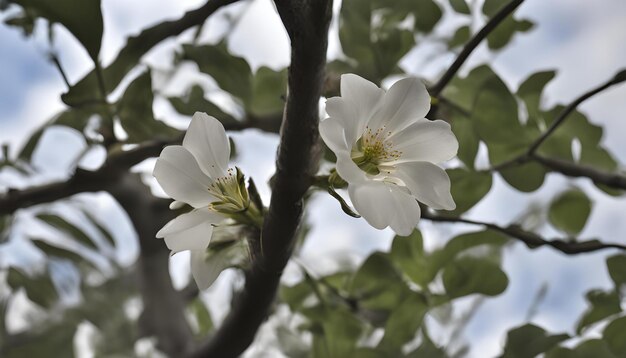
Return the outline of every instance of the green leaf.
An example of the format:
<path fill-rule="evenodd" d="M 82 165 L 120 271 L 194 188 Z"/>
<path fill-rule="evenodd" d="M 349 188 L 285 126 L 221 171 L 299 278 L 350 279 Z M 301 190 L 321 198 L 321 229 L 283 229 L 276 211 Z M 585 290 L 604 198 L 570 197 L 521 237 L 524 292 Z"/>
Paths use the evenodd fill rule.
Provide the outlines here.
<path fill-rule="evenodd" d="M 584 192 L 577 189 L 573 189 L 562 193 L 552 201 L 549 210 L 548 218 L 554 227 L 568 234 L 573 235 L 580 233 L 584 227 L 588 219 L 592 206 L 591 202 Z"/>
<path fill-rule="evenodd" d="M 401 353 L 402 346 L 414 338 L 419 328 L 422 324 L 423 319 L 427 311 L 427 307 L 424 298 L 416 294 L 411 294 L 404 299 L 392 312 L 385 325 L 385 333 L 378 346 L 380 348 L 391 353 Z"/>
<path fill-rule="evenodd" d="M 556 71 L 552 70 L 550 71 L 544 71 L 535 73 L 531 75 L 518 87 L 517 95 L 524 101 L 528 114 L 528 122 L 536 126 L 542 119 L 542 113 L 540 108 L 542 95 L 545 87 L 556 75 Z"/>
<path fill-rule="evenodd" d="M 500 171 L 500 174 L 506 182 L 514 188 L 524 193 L 532 192 L 540 188 L 544 182 L 547 171 L 542 165 L 532 162 L 507 168 Z"/>
<path fill-rule="evenodd" d="M 423 239 L 420 231 L 414 230 L 412 234 L 408 236 L 395 236 L 392 245 L 390 256 L 392 262 L 398 266 L 401 271 L 405 274 L 413 281 L 423 287 L 430 282 L 427 274 L 429 269 L 428 264 L 427 257 L 424 252 L 423 245 Z"/>
<path fill-rule="evenodd" d="M 235 56 L 230 53 L 225 42 L 221 42 L 216 45 L 205 45 L 201 46 L 183 45 L 184 54 L 184 58 L 195 62 L 201 71 L 211 76 L 217 83 L 220 88 L 225 91 L 242 100 L 243 103 L 247 103 L 251 100 L 252 88 L 252 73 L 250 67 L 245 59 L 240 57 Z"/>
<path fill-rule="evenodd" d="M 287 89 L 287 68 L 280 71 L 276 71 L 264 66 L 258 69 L 253 78 L 252 83 L 252 98 L 247 108 L 247 112 L 256 117 L 263 117 L 270 116 L 282 113 L 284 108 Z"/>
<path fill-rule="evenodd" d="M 77 253 L 70 249 L 51 244 L 47 241 L 43 239 L 36 238 L 31 240 L 34 245 L 48 256 L 60 258 L 67 259 L 71 261 L 76 264 L 87 263 L 94 267 L 92 264 L 81 255 Z"/>
<path fill-rule="evenodd" d="M 583 315 L 577 326 L 577 333 L 581 334 L 586 327 L 601 320 L 610 316 L 621 312 L 620 303 L 620 299 L 617 292 L 605 292 L 598 290 L 594 290 L 587 292 L 586 297 L 590 304 L 589 308 Z"/>
<path fill-rule="evenodd" d="M 282 285 L 279 290 L 279 296 L 281 301 L 286 303 L 290 308 L 292 312 L 297 312 L 302 307 L 305 300 L 313 294 L 311 286 L 306 282 L 303 281 L 291 286 Z"/>
<path fill-rule="evenodd" d="M 41 213 L 43 214 L 37 214 L 36 218 L 42 221 L 51 226 L 82 244 L 88 247 L 93 249 L 97 249 L 97 246 L 91 238 L 86 234 L 77 226 L 71 223 L 58 215 Z"/>
<path fill-rule="evenodd" d="M 462 257 L 448 264 L 444 269 L 442 278 L 444 286 L 448 295 L 453 298 L 460 297 L 476 293 L 490 296 L 494 296 L 504 292 L 508 284 L 508 279 L 505 273 L 501 270 L 497 264 L 481 259 L 469 257 Z"/>
<path fill-rule="evenodd" d="M 235 118 L 225 112 L 218 106 L 204 97 L 204 91 L 202 87 L 198 85 L 194 85 L 185 97 L 169 97 L 168 99 L 176 111 L 181 114 L 189 116 L 193 116 L 197 112 L 203 112 L 216 118 L 226 127 L 237 124 L 239 122 Z"/>
<path fill-rule="evenodd" d="M 504 48 L 511 40 L 516 33 L 529 31 L 534 25 L 530 20 L 523 20 L 519 21 L 511 16 L 509 16 L 496 27 L 496 29 L 487 36 L 487 42 L 490 49 L 497 50 Z"/>
<path fill-rule="evenodd" d="M 51 22 L 56 22 L 61 24 L 68 29 L 85 48 L 94 61 L 98 61 L 98 57 L 101 45 L 103 30 L 103 21 L 101 11 L 100 0 L 57 0 L 53 1 L 43 0 L 12 0 L 26 9 L 42 17 L 46 18 Z"/>
<path fill-rule="evenodd" d="M 615 284 L 616 291 L 620 291 L 624 285 L 626 287 L 626 255 L 621 254 L 609 257 L 606 261 L 607 267 L 611 278 Z"/>
<path fill-rule="evenodd" d="M 470 38 L 471 34 L 470 26 L 466 25 L 465 26 L 459 27 L 456 31 L 453 36 L 448 42 L 448 47 L 452 49 L 453 48 L 464 45 Z M 463 2 L 465 1 L 463 0 L 459 0 Z"/>
<path fill-rule="evenodd" d="M 47 272 L 37 276 L 31 277 L 23 273 L 21 270 L 11 267 L 8 272 L 7 281 L 8 284 L 14 291 L 20 288 L 24 288 L 29 299 L 38 305 L 45 308 L 49 308 L 52 304 L 58 300 L 57 292 L 51 279 Z"/>
<path fill-rule="evenodd" d="M 615 355 L 619 357 L 623 357 L 626 353 L 626 316 L 615 319 L 607 325 L 603 332 L 603 337 L 607 344 L 609 348 Z"/>
<path fill-rule="evenodd" d="M 464 78 L 458 77 L 454 77 L 450 83 L 443 91 L 443 96 L 467 112 L 474 113 L 474 109 L 476 104 L 476 98 L 487 81 L 497 76 L 490 67 L 486 65 L 482 65 L 472 69 L 468 75 Z"/>
<path fill-rule="evenodd" d="M 442 12 L 437 3 L 431 0 L 422 0 L 418 1 L 408 0 L 403 1 L 412 9 L 415 16 L 415 30 L 427 33 L 431 32 L 442 16 Z"/>
<path fill-rule="evenodd" d="M 479 139 L 474 129 L 473 123 L 468 118 L 461 116 L 447 116 L 450 117 L 452 130 L 456 137 L 459 143 L 459 147 L 457 156 L 464 163 L 467 168 L 472 169 L 474 168 L 475 159 L 479 148 Z"/>
<path fill-rule="evenodd" d="M 13 219 L 12 215 L 0 215 L 0 244 L 6 242 L 9 238 L 9 236 L 12 224 L 12 219 Z"/>
<path fill-rule="evenodd" d="M 111 246 L 111 247 L 115 248 L 116 244 L 115 238 L 113 236 L 109 230 L 94 216 L 87 211 L 82 209 L 82 213 L 86 216 L 89 221 L 96 229 L 102 236 Z"/>
<path fill-rule="evenodd" d="M 118 113 L 122 127 L 128 136 L 128 141 L 133 142 L 139 142 L 154 139 L 170 139 L 179 134 L 179 131 L 168 126 L 164 123 L 155 119 L 152 108 L 153 102 L 152 82 L 150 73 L 148 70 L 136 78 L 128 87 L 118 104 Z"/>
<path fill-rule="evenodd" d="M 502 358 L 533 358 L 542 353 L 546 352 L 559 343 L 570 338 L 567 334 L 552 335 L 548 335 L 546 331 L 539 327 L 532 324 L 527 324 L 507 332 L 507 339 Z"/>
<path fill-rule="evenodd" d="M 455 215 L 459 215 L 467 211 L 479 202 L 490 191 L 492 184 L 492 174 L 486 171 L 482 172 L 470 171 L 460 168 L 448 169 L 447 172 L 451 181 L 451 193 L 456 205 L 456 209 L 451 213 Z"/>
<path fill-rule="evenodd" d="M 344 309 L 337 309 L 333 310 L 320 310 L 319 320 L 320 333 L 314 334 L 312 356 L 315 358 L 342 358 L 349 357 L 355 349 L 357 340 L 361 337 L 363 330 L 363 325 L 356 317 Z"/>
<path fill-rule="evenodd" d="M 195 333 L 199 336 L 203 337 L 213 329 L 213 322 L 210 314 L 207 308 L 200 298 L 196 298 L 189 304 L 189 308 L 192 314 L 195 318 L 197 322 L 198 326 L 198 331 Z"/>
<path fill-rule="evenodd" d="M 407 288 L 398 272 L 385 254 L 379 253 L 374 253 L 368 257 L 356 273 L 351 283 L 349 290 L 350 296 L 358 299 L 362 307 L 374 310 L 384 310 L 389 311 L 395 308 L 408 288 Z"/>
<path fill-rule="evenodd" d="M 450 4 L 455 11 L 459 13 L 466 14 L 470 14 L 470 10 L 465 0 L 449 0 Z"/>

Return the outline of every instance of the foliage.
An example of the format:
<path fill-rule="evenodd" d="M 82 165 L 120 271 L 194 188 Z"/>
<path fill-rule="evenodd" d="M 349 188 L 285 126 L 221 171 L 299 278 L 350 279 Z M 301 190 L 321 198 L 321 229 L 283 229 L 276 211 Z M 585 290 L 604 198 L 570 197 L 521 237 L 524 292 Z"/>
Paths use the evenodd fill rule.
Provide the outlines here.
<path fill-rule="evenodd" d="M 296 327 L 277 329 L 278 346 L 287 356 L 320 358 L 461 357 L 472 342 L 446 346 L 429 335 L 434 322 L 445 329 L 463 331 L 463 317 L 453 310 L 460 302 L 479 301 L 505 293 L 510 279 L 502 265 L 503 253 L 511 237 L 489 226 L 447 238 L 433 249 L 425 249 L 422 234 L 417 228 L 409 237 L 395 236 L 388 252 L 374 252 L 355 267 L 347 267 L 319 277 L 302 266 L 298 283 L 280 286 L 277 307 L 288 307 L 289 317 L 302 322 Z M 164 98 L 175 112 L 188 117 L 198 110 L 217 117 L 227 129 L 275 128 L 266 124 L 282 115 L 288 91 L 288 68 L 252 67 L 245 58 L 231 53 L 228 35 L 213 45 L 191 40 L 177 47 L 172 57 L 172 72 L 192 62 L 197 68 L 197 77 L 208 77 L 214 89 L 197 82 L 188 84 L 182 96 L 163 96 L 155 69 L 141 63 L 142 57 L 168 37 L 181 33 L 183 29 L 172 30 L 172 22 L 163 21 L 128 39 L 113 61 L 105 67 L 100 61 L 103 23 L 100 0 L 13 0 L 11 9 L 18 9 L 4 22 L 31 37 L 42 23 L 48 23 L 51 42 L 54 23 L 62 26 L 75 37 L 94 63 L 91 71 L 71 86 L 60 98 L 67 106 L 31 134 L 14 159 L 5 151 L 0 170 L 13 168 L 26 176 L 37 174 L 30 164 L 45 132 L 54 126 L 73 130 L 90 146 L 103 148 L 112 156 L 123 144 L 140 145 L 155 141 L 166 143 L 178 141 L 181 133 L 155 114 L 155 101 Z M 0 266 L 10 292 L 0 294 L 2 357 L 74 356 L 73 343 L 79 325 L 88 322 L 97 328 L 97 338 L 90 342 L 98 357 L 133 356 L 136 341 L 141 338 L 138 320 L 122 308 L 143 299 L 133 280 L 137 279 L 137 266 L 119 263 L 114 253 L 123 238 L 114 237 L 111 223 L 103 223 L 95 210 L 68 201 L 68 211 L 58 211 L 48 204 L 30 210 L 32 218 L 0 213 L 0 248 L 18 240 L 11 229 L 21 221 L 46 227 L 48 235 L 25 235 L 30 249 L 42 257 L 42 270 L 10 264 Z M 515 90 L 487 63 L 471 69 L 466 76 L 455 76 L 433 103 L 431 114 L 448 121 L 459 142 L 458 166 L 447 169 L 457 209 L 449 212 L 426 212 L 450 220 L 465 216 L 489 194 L 498 176 L 517 192 L 530 193 L 540 190 L 552 169 L 530 159 L 499 167 L 526 155 L 528 150 L 568 107 L 563 104 L 544 106 L 544 89 L 558 74 L 554 69 L 530 74 Z M 430 41 L 456 55 L 475 33 L 472 18 L 492 19 L 507 2 L 503 0 L 485 0 L 480 9 L 465 0 L 398 0 L 391 6 L 383 0 L 344 0 L 336 16 L 342 56 L 327 63 L 326 95 L 338 95 L 338 76 L 351 71 L 379 84 L 392 76 L 409 76 L 402 62 L 414 49 Z M 626 293 L 626 255 L 618 254 L 606 259 L 607 271 L 615 287 L 589 290 L 586 294 L 587 308 L 579 318 L 574 335 L 548 331 L 530 322 L 500 334 L 504 343 L 502 357 L 623 357 L 626 353 L 626 319 L 621 304 Z M 603 127 L 593 123 L 582 113 L 573 109 L 565 122 L 538 147 L 535 154 L 615 174 L 619 164 L 602 142 Z M 552 197 L 536 214 L 570 242 L 579 239 L 594 208 L 587 186 L 570 186 Z M 43 313 L 21 333 L 6 332 L 7 302 L 15 301 L 20 291 Z M 529 20 L 509 16 L 485 39 L 490 52 L 498 51 L 534 27 Z M 234 234 L 224 240 L 230 244 L 210 252 L 215 277 L 228 267 L 243 269 L 241 243 Z M 216 330 L 209 308 L 196 296 L 183 302 L 195 336 L 204 337 Z M 79 302 L 71 302 L 53 267 L 60 262 L 79 272 Z M 431 37 L 448 10 L 465 20 L 442 38 Z M 614 196 L 622 193 L 595 181 L 594 185 Z M 233 100 L 230 108 L 215 98 L 215 92 Z M 486 148 L 488 164 L 480 165 L 480 147 Z M 324 167 L 336 161 L 326 150 Z M 543 233 L 544 226 L 531 228 L 532 236 Z M 600 328 L 595 339 L 585 335 L 594 328 Z M 579 154 L 573 150 L 573 143 L 581 144 Z"/>

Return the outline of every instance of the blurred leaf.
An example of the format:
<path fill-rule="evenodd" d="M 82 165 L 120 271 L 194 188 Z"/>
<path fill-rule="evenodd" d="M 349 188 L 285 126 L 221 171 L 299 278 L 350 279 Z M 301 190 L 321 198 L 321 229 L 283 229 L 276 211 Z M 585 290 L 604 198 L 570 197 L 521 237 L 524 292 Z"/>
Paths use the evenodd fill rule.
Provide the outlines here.
<path fill-rule="evenodd" d="M 482 65 L 472 69 L 468 75 L 462 78 L 457 76 L 453 78 L 443 91 L 443 96 L 460 107 L 467 112 L 474 113 L 474 109 L 476 104 L 476 98 L 485 84 L 485 82 L 492 78 L 496 77 L 496 75 L 490 67 L 486 65 Z"/>
<path fill-rule="evenodd" d="M 507 339 L 502 358 L 533 358 L 540 354 L 549 350 L 560 342 L 570 338 L 567 334 L 552 335 L 548 335 L 546 331 L 539 327 L 532 324 L 527 324 L 507 332 Z"/>
<path fill-rule="evenodd" d="M 204 337 L 213 329 L 213 322 L 210 314 L 207 308 L 203 302 L 200 298 L 196 298 L 189 304 L 189 308 L 192 314 L 195 318 L 198 324 L 198 332 L 195 333 L 199 336 Z"/>
<path fill-rule="evenodd" d="M 23 9 L 20 13 L 7 17 L 4 21 L 5 25 L 16 27 L 21 29 L 24 36 L 31 36 L 34 30 L 35 24 L 35 16 L 33 16 L 32 10 Z"/>
<path fill-rule="evenodd" d="M 620 299 L 617 292 L 605 292 L 598 290 L 594 290 L 587 292 L 586 296 L 590 306 L 588 310 L 583 315 L 577 325 L 577 333 L 581 334 L 586 327 L 601 320 L 610 316 L 621 312 L 620 303 Z"/>
<path fill-rule="evenodd" d="M 150 72 L 146 71 L 135 79 L 127 88 L 118 104 L 118 113 L 122 127 L 127 134 L 129 142 L 139 142 L 154 139 L 171 139 L 180 133 L 179 131 L 166 125 L 165 123 L 155 119 L 152 108 L 153 104 L 152 82 Z"/>
<path fill-rule="evenodd" d="M 53 22 L 58 22 L 68 29 L 86 49 L 90 56 L 94 61 L 98 61 L 98 57 L 101 45 L 103 29 L 103 21 L 100 7 L 100 0 L 57 0 L 53 1 L 43 0 L 12 0 L 26 9 Z"/>
<path fill-rule="evenodd" d="M 468 25 L 464 25 L 466 26 L 459 27 L 456 31 L 453 36 L 448 42 L 448 47 L 452 49 L 453 48 L 464 45 L 470 38 L 471 34 L 470 28 Z M 458 0 L 461 1 L 464 3 L 464 0 Z"/>
<path fill-rule="evenodd" d="M 584 227 L 591 211 L 592 203 L 584 192 L 577 189 L 573 189 L 560 194 L 558 197 L 553 200 L 550 206 L 548 217 L 552 225 L 556 228 L 570 235 L 574 235 L 580 233 Z"/>
<path fill-rule="evenodd" d="M 479 202 L 490 191 L 492 184 L 492 173 L 485 171 L 481 172 L 464 170 L 466 169 L 457 168 L 455 169 L 448 169 L 447 172 L 451 181 L 451 193 L 456 205 L 456 209 L 450 214 L 459 215 L 467 211 Z"/>
<path fill-rule="evenodd" d="M 61 323 L 53 329 L 45 331 L 45 334 L 34 334 L 31 336 L 30 332 L 24 333 L 19 337 L 27 341 L 12 347 L 8 345 L 2 349 L 3 354 L 2 358 L 47 358 L 52 356 L 57 357 L 75 357 L 74 352 L 74 338 L 76 331 L 76 326 L 69 324 L 65 324 Z"/>
<path fill-rule="evenodd" d="M 374 253 L 368 257 L 356 273 L 349 288 L 350 296 L 358 299 L 361 306 L 366 309 L 390 311 L 396 307 L 403 298 L 402 296 L 406 293 L 407 288 L 398 272 L 387 257 L 387 256 L 381 253 Z"/>
<path fill-rule="evenodd" d="M 447 294 L 451 297 L 455 298 L 477 293 L 492 296 L 498 295 L 504 291 L 508 284 L 508 279 L 505 273 L 499 268 L 497 264 L 481 259 L 469 257 L 462 257 L 449 263 L 444 269 L 442 278 Z"/>
<path fill-rule="evenodd" d="M 336 309 L 334 310 L 324 310 L 320 311 L 319 319 L 320 333 L 314 334 L 312 354 L 312 358 L 342 358 L 349 357 L 356 348 L 356 343 L 363 331 L 363 326 L 359 320 L 353 315 L 343 309 Z"/>
<path fill-rule="evenodd" d="M 290 308 L 292 312 L 297 312 L 302 306 L 305 300 L 313 294 L 312 290 L 310 285 L 306 282 L 302 281 L 292 286 L 282 285 L 279 290 L 279 296 L 281 301 L 286 303 Z"/>
<path fill-rule="evenodd" d="M 449 0 L 450 4 L 455 11 L 459 13 L 466 14 L 470 14 L 470 10 L 465 0 Z"/>
<path fill-rule="evenodd" d="M 412 340 L 415 336 L 419 328 L 422 324 L 423 318 L 427 311 L 427 307 L 423 298 L 416 294 L 411 294 L 406 297 L 392 312 L 385 325 L 385 333 L 378 346 L 380 348 L 391 353 L 395 351 L 396 355 L 401 353 L 402 346 Z"/>
<path fill-rule="evenodd" d="M 276 330 L 276 337 L 278 341 L 278 347 L 287 357 L 292 358 L 309 358 L 311 349 L 304 341 L 303 337 L 298 333 L 300 332 L 295 332 L 283 326 L 279 326 Z"/>
<path fill-rule="evenodd" d="M 464 163 L 467 168 L 472 169 L 474 168 L 475 159 L 479 148 L 479 139 L 474 129 L 473 123 L 467 118 L 460 116 L 454 116 L 451 120 L 451 124 L 452 130 L 456 137 L 459 143 L 459 147 L 457 156 Z"/>
<path fill-rule="evenodd" d="M 9 239 L 9 236 L 12 224 L 12 219 L 13 219 L 12 215 L 0 215 L 0 244 L 4 243 L 5 242 Z"/>
<path fill-rule="evenodd" d="M 494 31 L 491 32 L 487 37 L 487 42 L 490 49 L 497 50 L 504 48 L 511 40 L 516 33 L 521 32 L 526 32 L 533 28 L 534 24 L 528 20 L 517 21 L 513 16 L 509 16 L 499 24 Z"/>
<path fill-rule="evenodd" d="M 398 266 L 402 272 L 411 278 L 411 280 L 423 287 L 429 283 L 427 272 L 428 272 L 428 265 L 427 258 L 424 252 L 423 245 L 423 239 L 419 230 L 414 230 L 412 234 L 406 237 L 396 235 L 393 241 L 390 256 L 392 262 Z"/>
<path fill-rule="evenodd" d="M 86 263 L 95 268 L 91 263 L 91 262 L 78 253 L 70 249 L 54 245 L 43 239 L 36 238 L 31 240 L 34 245 L 48 256 L 60 258 L 67 259 L 71 261 L 76 264 Z"/>
<path fill-rule="evenodd" d="M 168 99 L 178 113 L 189 116 L 193 116 L 197 112 L 204 112 L 216 118 L 226 126 L 238 123 L 236 119 L 222 110 L 220 107 L 204 97 L 204 91 L 202 87 L 198 85 L 194 85 L 185 97 L 169 97 Z"/>
<path fill-rule="evenodd" d="M 626 354 L 626 316 L 615 319 L 607 325 L 603 332 L 603 337 L 612 353 L 619 357 L 624 357 Z"/>
<path fill-rule="evenodd" d="M 116 243 L 115 239 L 109 230 L 103 226 L 98 219 L 87 211 L 82 209 L 82 213 L 86 216 L 89 221 L 96 229 L 102 236 L 111 246 L 112 248 L 116 248 Z"/>
<path fill-rule="evenodd" d="M 45 308 L 49 308 L 52 304 L 58 300 L 57 292 L 51 279 L 47 272 L 33 277 L 28 276 L 18 269 L 12 267 L 8 269 L 7 283 L 13 290 L 17 290 L 20 288 L 24 288 L 29 299 L 38 305 Z"/>
<path fill-rule="evenodd" d="M 542 165 L 532 162 L 530 162 L 500 170 L 500 175 L 504 178 L 507 183 L 519 191 L 527 193 L 532 192 L 540 188 L 544 182 L 547 171 Z"/>
<path fill-rule="evenodd" d="M 540 108 L 542 95 L 545 87 L 556 75 L 556 71 L 552 70 L 550 71 L 544 71 L 535 73 L 529 76 L 518 88 L 517 95 L 524 101 L 528 114 L 528 122 L 537 126 L 542 116 L 542 113 Z"/>
<path fill-rule="evenodd" d="M 252 98 L 246 111 L 256 117 L 263 117 L 282 113 L 284 108 L 287 89 L 287 68 L 280 71 L 276 71 L 264 66 L 258 69 L 254 75 L 252 82 Z"/>
<path fill-rule="evenodd" d="M 611 353 L 605 341 L 598 339 L 591 339 L 582 342 L 574 349 L 559 347 L 552 349 L 546 354 L 546 358 L 618 358 Z"/>
<path fill-rule="evenodd" d="M 622 288 L 626 287 L 626 255 L 621 254 L 609 257 L 606 261 L 607 267 L 611 278 L 615 284 L 616 291 L 620 291 Z"/>
<path fill-rule="evenodd" d="M 97 246 L 91 238 L 86 234 L 80 228 L 61 217 L 57 215 L 51 214 L 39 214 L 35 217 L 42 221 L 51 226 L 82 244 L 88 247 L 93 249 L 97 249 Z"/>
<path fill-rule="evenodd" d="M 205 45 L 201 46 L 183 45 L 184 54 L 184 58 L 193 61 L 198 64 L 200 71 L 210 75 L 217 83 L 220 88 L 225 91 L 242 100 L 243 103 L 247 103 L 251 100 L 252 74 L 250 67 L 244 58 L 232 55 L 228 50 L 225 42 L 221 42 L 216 45 Z"/>

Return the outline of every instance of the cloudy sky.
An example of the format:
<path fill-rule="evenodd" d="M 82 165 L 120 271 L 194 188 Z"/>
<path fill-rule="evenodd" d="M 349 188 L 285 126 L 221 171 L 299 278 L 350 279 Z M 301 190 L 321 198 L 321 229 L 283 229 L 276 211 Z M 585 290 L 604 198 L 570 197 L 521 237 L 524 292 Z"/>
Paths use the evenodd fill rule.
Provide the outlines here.
<path fill-rule="evenodd" d="M 532 20 L 536 25 L 532 31 L 515 37 L 511 45 L 501 52 L 493 53 L 481 45 L 463 71 L 488 61 L 513 89 L 532 72 L 556 68 L 557 75 L 547 88 L 546 106 L 570 101 L 590 88 L 605 81 L 626 65 L 626 2 L 619 0 L 526 0 L 514 16 Z M 514 244 L 505 251 L 504 266 L 511 283 L 503 295 L 484 301 L 466 329 L 465 339 L 474 343 L 470 357 L 491 357 L 499 353 L 507 330 L 526 322 L 526 315 L 535 295 L 544 284 L 549 290 L 532 320 L 554 332 L 573 332 L 576 321 L 586 306 L 583 293 L 592 288 L 610 288 L 610 283 L 604 264 L 605 253 L 569 257 L 548 249 L 530 250 L 520 244 Z M 14 29 L 0 24 L 0 143 L 10 143 L 13 155 L 33 130 L 63 108 L 59 95 L 67 89 L 56 69 L 45 57 L 50 48 L 40 30 L 35 40 L 26 40 Z M 308 211 L 308 220 L 315 225 L 299 257 L 317 274 L 330 273 L 339 261 L 358 262 L 375 250 L 388 250 L 393 234 L 390 230 L 377 231 L 362 221 L 345 216 L 335 202 L 326 195 L 317 195 Z M 581 237 L 600 237 L 608 241 L 626 243 L 625 199 L 606 196 L 585 180 L 568 180 L 551 174 L 541 189 L 530 195 L 519 193 L 496 176 L 491 193 L 467 215 L 472 218 L 506 224 L 519 217 L 530 203 L 546 203 L 559 191 L 571 185 L 581 186 L 594 200 L 593 212 Z M 230 34 L 229 44 L 233 52 L 247 58 L 254 69 L 262 65 L 280 69 L 289 63 L 289 46 L 287 38 L 269 0 L 256 1 L 235 5 L 213 17 L 203 31 L 203 41 L 214 42 L 222 37 L 231 17 L 239 17 L 238 24 Z M 102 53 L 103 63 L 108 63 L 125 43 L 125 38 L 154 23 L 179 17 L 187 10 L 201 6 L 202 0 L 160 0 L 144 1 L 102 0 L 105 29 Z M 626 143 L 623 139 L 626 128 L 626 86 L 617 86 L 586 102 L 580 109 L 595 123 L 605 127 L 603 142 L 622 163 L 626 158 Z M 25 184 L 61 178 L 85 144 L 68 131 L 54 131 L 44 141 L 45 150 L 38 150 L 34 161 L 41 174 Z M 259 183 L 264 183 L 272 174 L 277 137 L 252 131 L 232 134 L 239 147 L 238 164 Z M 57 27 L 55 47 L 72 83 L 91 69 L 87 55 L 64 29 Z M 425 62 L 426 55 L 436 52 L 436 48 L 424 46 L 411 52 L 401 63 L 407 72 L 432 80 L 453 60 L 453 56 L 436 56 Z M 437 247 L 454 234 L 476 228 L 464 225 L 421 223 L 428 247 Z M 157 69 L 167 65 L 172 49 L 191 37 L 189 32 L 163 44 L 145 57 L 143 62 Z M 216 316 L 223 317 L 224 312 L 218 309 L 227 298 L 220 292 L 228 288 L 232 275 L 224 275 L 206 295 Z M 127 224 L 114 228 L 117 236 L 133 235 L 132 230 L 110 199 L 97 199 L 106 215 Z M 157 116 L 185 128 L 185 119 L 175 115 L 165 103 L 157 101 L 154 106 Z M 171 268 L 179 286 L 185 285 L 187 258 L 183 255 L 177 255 Z M 0 173 L 0 191 L 8 185 L 26 185 L 10 173 Z M 340 57 L 340 46 L 335 32 L 331 36 L 329 57 Z M 462 20 L 450 15 L 436 31 L 445 36 L 451 24 Z M 120 250 L 129 262 L 135 254 L 136 247 L 130 245 Z M 195 80 L 191 70 L 181 74 L 181 81 Z M 466 299 L 457 306 L 457 314 L 472 302 Z M 175 84 L 165 89 L 174 93 L 185 90 Z M 435 330 L 442 342 L 446 342 L 447 332 Z M 98 153 L 94 153 L 83 165 L 98 161 Z M 149 171 L 154 161 L 147 161 L 139 169 Z M 269 195 L 267 185 L 262 185 L 262 193 L 266 202 Z M 552 230 L 544 229 L 545 235 L 557 235 Z"/>

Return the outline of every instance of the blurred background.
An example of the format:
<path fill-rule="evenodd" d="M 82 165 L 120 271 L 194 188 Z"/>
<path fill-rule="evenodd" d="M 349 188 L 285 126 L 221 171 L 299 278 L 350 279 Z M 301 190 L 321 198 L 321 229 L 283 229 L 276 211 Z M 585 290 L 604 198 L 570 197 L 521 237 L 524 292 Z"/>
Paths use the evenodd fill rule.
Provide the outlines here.
<path fill-rule="evenodd" d="M 81 193 L 69 199 L 16 211 L 0 245 L 0 297 L 7 298 L 3 326 L 13 334 L 28 331 L 47 316 L 46 310 L 32 303 L 23 290 L 14 290 L 7 282 L 9 266 L 27 273 L 48 272 L 63 307 L 76 307 L 91 296 L 80 289 L 84 281 L 95 284 L 136 263 L 139 251 L 137 235 L 125 211 L 108 193 Z M 619 0 L 526 0 L 513 17 L 533 22 L 532 28 L 516 33 L 506 47 L 493 50 L 483 42 L 462 69 L 461 75 L 486 62 L 513 90 L 526 78 L 537 71 L 556 70 L 556 76 L 545 88 L 542 108 L 551 108 L 558 103 L 566 104 L 626 67 L 626 2 Z M 470 296 L 457 300 L 446 314 L 466 322 L 460 334 L 429 316 L 431 339 L 445 345 L 471 344 L 466 357 L 494 357 L 502 352 L 507 330 L 530 321 L 552 332 L 574 334 L 579 317 L 587 308 L 585 291 L 613 287 L 604 262 L 611 251 L 569 256 L 547 247 L 532 250 L 514 240 L 502 250 L 502 266 L 510 281 L 505 293 L 490 298 Z M 244 58 L 254 71 L 264 66 L 278 72 L 289 65 L 289 41 L 271 1 L 253 0 L 234 4 L 216 12 L 198 32 L 195 27 L 160 43 L 141 58 L 142 68 L 136 68 L 123 80 L 127 83 L 150 67 L 155 98 L 152 107 L 155 117 L 183 131 L 191 118 L 177 110 L 169 98 L 186 97 L 192 85 L 199 85 L 207 97 L 234 118 L 241 117 L 240 110 L 209 75 L 199 73 L 196 63 L 175 63 L 183 43 L 216 44 L 224 39 L 231 54 Z M 0 24 L 0 143 L 7 145 L 9 158 L 15 158 L 34 132 L 66 108 L 60 97 L 68 88 L 49 55 L 56 53 L 71 85 L 81 79 L 94 65 L 80 44 L 63 26 L 54 25 L 54 42 L 49 42 L 47 25 L 38 19 L 32 36 L 26 38 L 19 27 Z M 589 179 L 572 179 L 549 173 L 539 191 L 523 194 L 496 175 L 488 195 L 465 214 L 467 218 L 504 224 L 530 219 L 533 229 L 547 238 L 562 236 L 538 214 L 557 194 L 570 187 L 582 188 L 592 201 L 591 215 L 579 236 L 626 244 L 626 200 L 620 196 L 611 196 L 595 187 Z M 346 266 L 356 267 L 374 250 L 388 251 L 394 235 L 391 230 L 376 231 L 363 220 L 344 215 L 336 201 L 325 193 L 315 193 L 308 207 L 306 219 L 311 231 L 284 274 L 284 283 L 296 283 L 301 279 L 300 264 L 316 275 L 326 275 Z M 10 166 L 0 168 L 0 192 L 65 180 L 76 167 L 97 170 L 107 155 L 103 147 L 87 142 L 81 132 L 57 125 L 46 130 L 33 150 L 30 163 L 21 169 Z M 102 1 L 104 29 L 100 59 L 107 66 L 126 43 L 126 39 L 159 22 L 175 19 L 203 4 L 202 0 Z M 474 33 L 485 22 L 480 13 L 481 1 L 468 1 L 473 15 L 455 13 L 447 1 L 437 1 L 444 14 L 431 33 L 416 34 L 417 43 L 398 63 L 403 72 L 434 82 L 449 65 L 460 48 L 448 45 L 457 28 L 467 24 Z M 620 164 L 626 157 L 626 85 L 618 85 L 589 100 L 578 109 L 594 124 L 604 128 L 601 143 Z M 268 182 L 273 173 L 278 135 L 254 129 L 229 133 L 238 149 L 233 161 L 254 179 L 266 204 L 270 201 Z M 60 215 L 96 240 L 98 251 L 79 251 L 100 274 L 85 275 L 71 259 L 51 259 L 32 242 L 40 238 L 58 244 L 64 240 L 64 231 L 41 220 L 41 215 Z M 235 270 L 225 270 L 210 290 L 200 293 L 215 326 L 226 315 L 233 290 L 242 286 L 242 276 Z M 424 220 L 420 224 L 426 250 L 442 247 L 449 238 L 476 228 L 468 225 L 435 223 Z M 72 318 L 77 328 L 71 339 L 77 357 L 94 357 L 93 343 L 103 330 L 85 318 Z M 246 357 L 279 357 L 274 331 L 282 319 L 279 313 L 265 324 Z M 188 253 L 180 253 L 170 258 L 170 272 L 176 289 L 184 289 L 189 283 Z M 154 195 L 166 197 L 151 176 L 154 158 L 132 167 L 150 187 Z M 344 58 L 336 17 L 332 22 L 328 55 L 329 61 Z M 137 318 L 142 308 L 139 299 L 131 295 L 122 298 L 124 315 Z M 154 343 L 147 339 L 134 344 L 134 354 L 152 356 Z M 488 167 L 485 146 L 480 146 L 476 167 Z M 20 11 L 14 5 L 0 13 L 3 23 Z M 387 87 L 403 75 L 390 75 L 381 83 Z M 586 336 L 600 335 L 602 325 L 587 331 Z M 124 94 L 119 89 L 109 96 L 114 101 Z M 59 321 L 70 316 L 61 310 Z M 341 1 L 334 2 L 335 11 L 339 12 Z M 124 135 L 124 129 L 116 128 L 116 134 Z"/>

